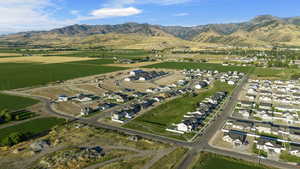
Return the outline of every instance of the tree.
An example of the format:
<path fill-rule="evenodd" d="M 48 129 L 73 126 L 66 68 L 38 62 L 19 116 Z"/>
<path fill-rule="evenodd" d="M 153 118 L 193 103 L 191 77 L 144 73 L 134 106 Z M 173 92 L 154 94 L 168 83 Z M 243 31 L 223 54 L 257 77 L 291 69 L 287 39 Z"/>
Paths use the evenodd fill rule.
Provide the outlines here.
<path fill-rule="evenodd" d="M 8 110 L 4 109 L 5 110 L 0 111 L 0 118 L 1 118 L 5 121 L 11 121 L 12 120 L 12 116 L 10 112 Z"/>
<path fill-rule="evenodd" d="M 20 132 L 16 132 L 12 133 L 6 137 L 5 137 L 1 140 L 0 145 L 5 146 L 12 146 L 21 142 L 27 139 L 29 137 L 26 137 L 30 135 L 28 134 L 27 134 Z"/>

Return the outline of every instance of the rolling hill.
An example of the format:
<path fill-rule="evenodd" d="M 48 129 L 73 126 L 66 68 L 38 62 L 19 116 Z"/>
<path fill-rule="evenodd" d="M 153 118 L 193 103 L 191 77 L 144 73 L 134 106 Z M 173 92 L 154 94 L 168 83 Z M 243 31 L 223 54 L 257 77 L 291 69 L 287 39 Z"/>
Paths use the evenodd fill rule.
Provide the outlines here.
<path fill-rule="evenodd" d="M 49 31 L 29 32 L 23 32 L 2 37 L 0 41 L 19 42 L 25 42 L 29 44 L 38 45 L 63 46 L 82 47 L 92 47 L 103 46 L 115 48 L 136 49 L 144 49 L 183 48 L 198 48 L 210 46 L 249 46 L 253 47 L 278 46 L 300 46 L 300 17 L 282 18 L 269 15 L 261 15 L 247 22 L 223 24 L 213 24 L 190 27 L 174 26 L 165 26 L 133 23 L 129 23 L 114 25 L 74 25 Z"/>

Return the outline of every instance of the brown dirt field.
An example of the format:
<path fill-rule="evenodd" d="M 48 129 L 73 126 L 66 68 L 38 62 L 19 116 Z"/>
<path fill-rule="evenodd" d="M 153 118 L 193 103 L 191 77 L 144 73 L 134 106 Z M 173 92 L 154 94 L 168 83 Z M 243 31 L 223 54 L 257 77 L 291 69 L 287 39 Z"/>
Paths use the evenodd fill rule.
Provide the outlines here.
<path fill-rule="evenodd" d="M 117 86 L 116 87 L 115 80 L 113 79 L 108 79 L 110 80 L 106 80 L 102 83 L 102 87 L 104 87 L 104 89 L 108 90 L 117 91 L 121 90 L 121 88 Z"/>
<path fill-rule="evenodd" d="M 65 57 L 53 56 L 49 57 L 37 56 L 29 56 L 27 57 L 18 57 L 4 58 L 0 58 L 0 63 L 6 63 L 10 62 L 19 63 L 30 63 L 34 62 L 41 63 L 49 64 L 54 63 L 63 63 L 67 62 L 82 61 L 91 60 L 95 60 L 95 58 L 89 58 L 71 57 Z"/>
<path fill-rule="evenodd" d="M 76 116 L 80 114 L 81 110 L 80 106 L 78 106 L 78 105 L 71 102 L 61 102 L 57 104 L 56 103 L 55 107 L 57 110 L 71 115 L 75 115 Z"/>
<path fill-rule="evenodd" d="M 107 64 L 104 66 L 110 66 L 123 67 L 134 68 L 141 67 L 154 64 L 161 63 L 159 62 L 144 62 L 142 63 L 127 64 Z"/>
<path fill-rule="evenodd" d="M 65 89 L 62 87 L 49 87 L 47 88 L 34 89 L 31 93 L 34 95 L 42 96 L 53 99 L 57 99 L 58 96 L 62 94 L 67 94 L 65 95 L 72 96 L 74 95 L 77 94 L 67 89 Z"/>
<path fill-rule="evenodd" d="M 87 93 L 98 95 L 101 95 L 106 92 L 106 90 L 99 88 L 96 87 L 96 85 L 81 85 L 77 86 L 77 87 L 90 92 Z"/>
<path fill-rule="evenodd" d="M 180 72 L 176 71 L 176 72 L 174 71 L 172 75 L 159 79 L 156 81 L 155 82 L 160 85 L 169 85 L 174 83 L 178 81 L 179 80 L 185 79 L 184 78 L 184 74 L 183 76 Z"/>

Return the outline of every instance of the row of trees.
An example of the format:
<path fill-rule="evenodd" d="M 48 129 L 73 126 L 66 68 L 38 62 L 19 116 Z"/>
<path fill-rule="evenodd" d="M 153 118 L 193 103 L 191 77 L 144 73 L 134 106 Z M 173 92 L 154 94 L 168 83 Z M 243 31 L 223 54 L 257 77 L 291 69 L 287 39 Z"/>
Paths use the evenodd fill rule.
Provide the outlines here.
<path fill-rule="evenodd" d="M 29 139 L 32 135 L 29 133 L 18 132 L 14 132 L 3 138 L 1 138 L 0 142 L 0 146 L 12 146 L 17 144 L 21 142 Z"/>

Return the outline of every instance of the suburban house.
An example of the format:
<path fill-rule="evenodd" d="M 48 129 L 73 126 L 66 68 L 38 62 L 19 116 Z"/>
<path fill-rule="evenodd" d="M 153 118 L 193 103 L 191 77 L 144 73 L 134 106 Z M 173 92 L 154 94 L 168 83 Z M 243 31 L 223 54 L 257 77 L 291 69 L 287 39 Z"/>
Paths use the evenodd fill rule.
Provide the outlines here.
<path fill-rule="evenodd" d="M 146 72 L 148 71 L 138 70 L 134 70 L 129 73 L 130 77 L 125 78 L 124 81 L 131 81 L 136 80 L 143 81 L 150 80 L 160 77 L 167 75 L 168 73 L 160 71 L 161 72 L 154 71 Z"/>
<path fill-rule="evenodd" d="M 260 139 L 254 141 L 255 144 L 256 142 L 256 147 L 258 150 L 262 150 L 269 153 L 275 153 L 280 154 L 281 152 L 286 150 L 286 149 L 280 142 L 273 140 L 262 137 L 258 138 Z"/>
<path fill-rule="evenodd" d="M 197 84 L 195 86 L 196 89 L 200 89 L 204 88 L 208 86 L 208 83 L 204 81 L 202 81 Z"/>
<path fill-rule="evenodd" d="M 222 139 L 223 139 L 223 141 L 233 144 L 235 146 L 240 146 L 246 144 L 246 140 L 247 136 L 246 134 L 242 134 L 241 132 L 241 134 L 234 132 L 227 132 L 229 133 L 224 133 L 224 135 Z"/>
<path fill-rule="evenodd" d="M 60 102 L 65 102 L 70 100 L 71 99 L 67 96 L 65 95 L 62 95 L 58 96 L 58 97 L 57 101 Z"/>
<path fill-rule="evenodd" d="M 290 144 L 290 147 L 289 154 L 295 156 L 300 157 L 300 145 L 294 144 Z"/>
<path fill-rule="evenodd" d="M 195 112 L 188 112 L 184 115 L 185 119 L 183 119 L 181 123 L 177 124 L 175 124 L 175 130 L 167 129 L 169 131 L 176 132 L 178 131 L 182 133 L 189 132 L 191 132 L 195 130 L 200 126 L 203 125 L 203 121 L 205 120 L 207 116 L 213 112 L 213 110 L 217 108 L 220 103 L 221 105 L 222 100 L 224 100 L 227 95 L 227 93 L 225 92 L 217 92 L 212 96 L 205 99 L 201 102 L 197 104 L 198 107 Z"/>

